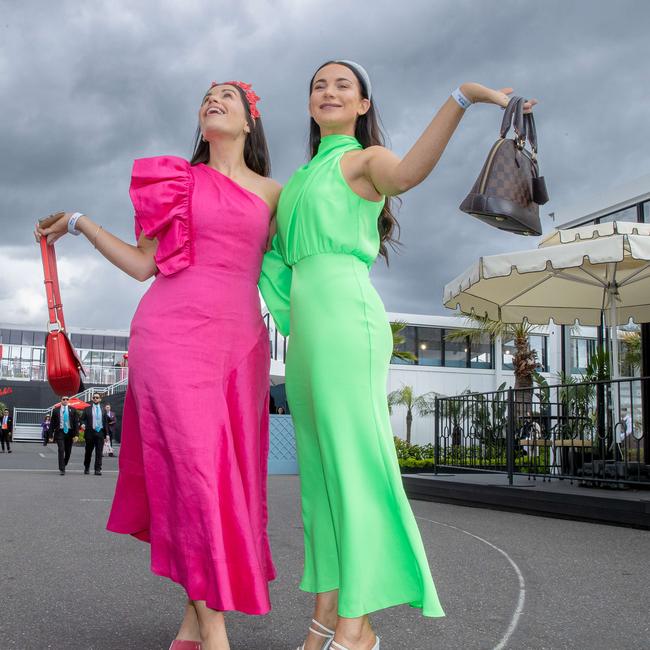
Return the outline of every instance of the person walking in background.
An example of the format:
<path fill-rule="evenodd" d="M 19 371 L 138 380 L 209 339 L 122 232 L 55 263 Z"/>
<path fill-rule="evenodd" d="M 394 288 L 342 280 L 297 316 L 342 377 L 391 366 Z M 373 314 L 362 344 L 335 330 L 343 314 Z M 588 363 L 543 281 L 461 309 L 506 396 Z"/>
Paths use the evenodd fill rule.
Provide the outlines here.
<path fill-rule="evenodd" d="M 111 410 L 111 406 L 109 403 L 105 403 L 104 409 L 106 413 L 107 421 L 107 430 L 109 438 L 109 443 L 111 448 L 111 452 L 109 455 L 113 455 L 112 451 L 113 439 L 114 435 L 116 431 L 117 422 L 117 418 L 115 412 Z"/>
<path fill-rule="evenodd" d="M 58 449 L 58 464 L 60 475 L 65 475 L 65 469 L 69 461 L 73 443 L 78 440 L 79 420 L 78 412 L 73 408 L 69 406 L 69 396 L 63 396 L 59 405 L 53 409 L 50 424 L 50 438 L 53 438 L 57 445 Z"/>
<path fill-rule="evenodd" d="M 47 446 L 50 434 L 49 432 L 50 426 L 51 417 L 48 413 L 44 419 L 41 426 L 42 428 L 42 434 L 41 432 L 43 446 Z"/>
<path fill-rule="evenodd" d="M 89 474 L 93 451 L 95 454 L 94 475 L 101 476 L 104 439 L 108 437 L 108 418 L 106 412 L 101 405 L 101 397 L 99 393 L 94 393 L 92 397 L 92 404 L 88 406 L 84 409 L 82 419 L 85 426 L 85 444 L 84 467 L 84 474 Z"/>
<path fill-rule="evenodd" d="M 110 439 L 107 435 L 104 439 L 103 449 L 102 454 L 104 456 L 110 456 L 110 457 L 114 456 L 114 452 L 111 444 Z"/>
<path fill-rule="evenodd" d="M 1 453 L 5 453 L 5 445 L 7 453 L 12 453 L 10 444 L 12 439 L 13 425 L 13 420 L 10 415 L 8 409 L 5 409 L 3 413 L 0 428 L 0 440 L 2 449 Z"/>

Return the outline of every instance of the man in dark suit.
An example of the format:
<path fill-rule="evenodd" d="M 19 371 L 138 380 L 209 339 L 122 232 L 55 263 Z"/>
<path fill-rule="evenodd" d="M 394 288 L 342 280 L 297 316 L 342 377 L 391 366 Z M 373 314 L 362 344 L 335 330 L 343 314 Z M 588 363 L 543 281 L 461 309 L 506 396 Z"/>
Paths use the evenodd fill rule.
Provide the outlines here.
<path fill-rule="evenodd" d="M 58 460 L 59 470 L 61 475 L 65 475 L 65 470 L 70 458 L 73 443 L 78 439 L 79 417 L 77 411 L 73 408 L 69 406 L 69 396 L 62 396 L 60 406 L 53 408 L 50 424 L 49 435 L 56 442 L 58 449 Z"/>
<path fill-rule="evenodd" d="M 5 453 L 5 444 L 8 453 L 11 453 L 11 449 L 10 445 L 12 437 L 13 425 L 13 421 L 9 414 L 9 410 L 5 409 L 1 416 L 0 425 L 0 440 L 2 449 L 1 453 Z"/>
<path fill-rule="evenodd" d="M 108 417 L 106 412 L 101 405 L 101 397 L 99 393 L 94 393 L 92 399 L 92 404 L 85 408 L 83 414 L 83 422 L 85 426 L 85 443 L 84 474 L 89 474 L 93 450 L 95 451 L 94 474 L 100 476 L 102 467 L 102 456 L 104 440 L 108 435 Z"/>

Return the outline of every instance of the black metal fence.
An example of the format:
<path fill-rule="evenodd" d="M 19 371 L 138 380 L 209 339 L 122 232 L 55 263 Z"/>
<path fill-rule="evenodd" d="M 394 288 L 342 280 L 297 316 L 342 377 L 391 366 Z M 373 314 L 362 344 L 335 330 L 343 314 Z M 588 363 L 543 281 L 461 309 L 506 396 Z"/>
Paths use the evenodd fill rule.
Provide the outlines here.
<path fill-rule="evenodd" d="M 650 420 L 650 397 L 650 377 L 591 382 L 574 382 L 560 385 L 536 384 L 533 388 L 480 393 L 466 393 L 452 397 L 436 398 L 435 433 L 435 470 L 445 467 L 507 473 L 511 483 L 515 473 L 531 477 L 577 480 L 586 484 L 616 486 L 650 484 L 650 449 L 646 428 Z"/>

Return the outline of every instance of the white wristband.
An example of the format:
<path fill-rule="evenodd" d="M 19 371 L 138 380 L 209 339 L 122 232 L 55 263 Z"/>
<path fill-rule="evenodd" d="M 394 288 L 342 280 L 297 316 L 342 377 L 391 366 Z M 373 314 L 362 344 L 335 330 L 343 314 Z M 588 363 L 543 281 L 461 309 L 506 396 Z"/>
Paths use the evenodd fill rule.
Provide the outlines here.
<path fill-rule="evenodd" d="M 84 216 L 83 213 L 75 212 L 69 219 L 67 229 L 70 234 L 77 236 L 81 234 L 79 230 L 76 229 L 76 224 L 78 220 L 81 216 Z"/>
<path fill-rule="evenodd" d="M 464 110 L 468 108 L 473 103 L 461 92 L 460 88 L 456 88 L 451 94 L 451 96 L 459 105 Z"/>

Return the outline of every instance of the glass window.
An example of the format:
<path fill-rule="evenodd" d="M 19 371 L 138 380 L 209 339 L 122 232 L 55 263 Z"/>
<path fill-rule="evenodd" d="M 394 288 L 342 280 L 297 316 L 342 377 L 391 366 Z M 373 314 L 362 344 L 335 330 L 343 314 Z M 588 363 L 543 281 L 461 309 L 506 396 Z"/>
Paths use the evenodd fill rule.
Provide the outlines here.
<path fill-rule="evenodd" d="M 469 339 L 453 341 L 445 338 L 444 365 L 448 367 L 467 367 L 468 363 L 467 363 L 469 348 Z"/>
<path fill-rule="evenodd" d="M 426 327 L 418 327 L 416 328 L 417 341 L 416 341 L 418 361 L 419 365 L 432 366 L 442 366 L 442 328 Z"/>
<path fill-rule="evenodd" d="M 34 334 L 33 331 L 23 330 L 21 333 L 21 344 L 30 346 L 33 345 Z"/>
<path fill-rule="evenodd" d="M 123 352 L 127 351 L 128 347 L 128 339 L 124 337 L 115 337 L 115 349 Z"/>
<path fill-rule="evenodd" d="M 76 333 L 71 333 L 70 338 L 71 342 L 74 347 L 77 348 L 81 347 L 81 335 Z"/>
<path fill-rule="evenodd" d="M 92 337 L 93 336 L 84 334 L 82 335 L 81 336 L 81 342 L 80 347 L 87 349 L 91 349 L 92 347 Z"/>
<path fill-rule="evenodd" d="M 96 349 L 102 350 L 100 349 L 104 349 L 104 337 L 100 335 L 93 335 L 92 340 L 92 348 L 98 350 Z"/>
<path fill-rule="evenodd" d="M 537 370 L 544 372 L 549 372 L 548 361 L 548 352 L 547 347 L 548 337 L 544 335 L 531 335 L 529 338 L 529 344 L 531 349 L 537 351 L 537 360 L 540 366 Z"/>
<path fill-rule="evenodd" d="M 548 336 L 544 335 L 529 335 L 529 346 L 531 350 L 535 350 L 537 354 L 537 361 L 539 365 L 538 370 L 542 372 L 549 372 L 548 361 L 548 352 L 547 348 Z M 513 359 L 516 352 L 515 340 L 505 341 L 502 347 L 502 354 L 503 356 L 502 365 L 504 369 L 514 369 L 513 363 Z"/>
<path fill-rule="evenodd" d="M 513 340 L 503 342 L 502 347 L 502 367 L 505 369 L 513 369 L 513 358 L 516 352 L 516 348 Z"/>
<path fill-rule="evenodd" d="M 38 332 L 34 332 L 34 345 L 37 346 L 44 346 L 45 342 L 45 332 L 39 331 Z"/>
<path fill-rule="evenodd" d="M 605 216 L 599 219 L 599 223 L 606 223 L 615 221 L 638 222 L 637 213 L 637 209 L 635 205 Z"/>
<path fill-rule="evenodd" d="M 619 364 L 619 376 L 628 377 L 640 376 L 642 363 L 642 337 L 639 325 L 627 325 L 618 328 Z"/>
<path fill-rule="evenodd" d="M 0 332 L 0 341 L 5 344 L 9 344 L 10 342 L 10 332 L 12 332 L 8 329 L 1 329 Z"/>
<path fill-rule="evenodd" d="M 115 337 L 111 336 L 105 336 L 104 339 L 104 349 L 107 350 L 114 350 L 115 348 Z"/>
<path fill-rule="evenodd" d="M 22 335 L 20 330 L 10 330 L 10 338 L 9 342 L 14 345 L 21 345 L 22 341 Z"/>
<path fill-rule="evenodd" d="M 646 223 L 650 223 L 650 201 L 647 201 L 643 203 L 642 207 L 643 217 L 643 221 Z"/>
<path fill-rule="evenodd" d="M 581 373 L 585 371 L 590 360 L 596 349 L 597 343 L 596 339 L 577 337 L 573 337 L 571 341 L 571 372 L 574 374 Z"/>
<path fill-rule="evenodd" d="M 396 347 L 397 350 L 403 352 L 409 352 L 417 356 L 415 348 L 415 327 L 411 326 L 407 326 L 399 333 L 405 339 L 403 343 Z M 412 365 L 416 362 L 405 359 L 403 359 L 393 356 L 390 363 L 397 364 L 403 364 Z"/>
<path fill-rule="evenodd" d="M 490 369 L 493 367 L 492 358 L 492 344 L 489 335 L 483 333 L 479 341 L 470 341 L 470 367 L 475 368 L 486 368 Z"/>

